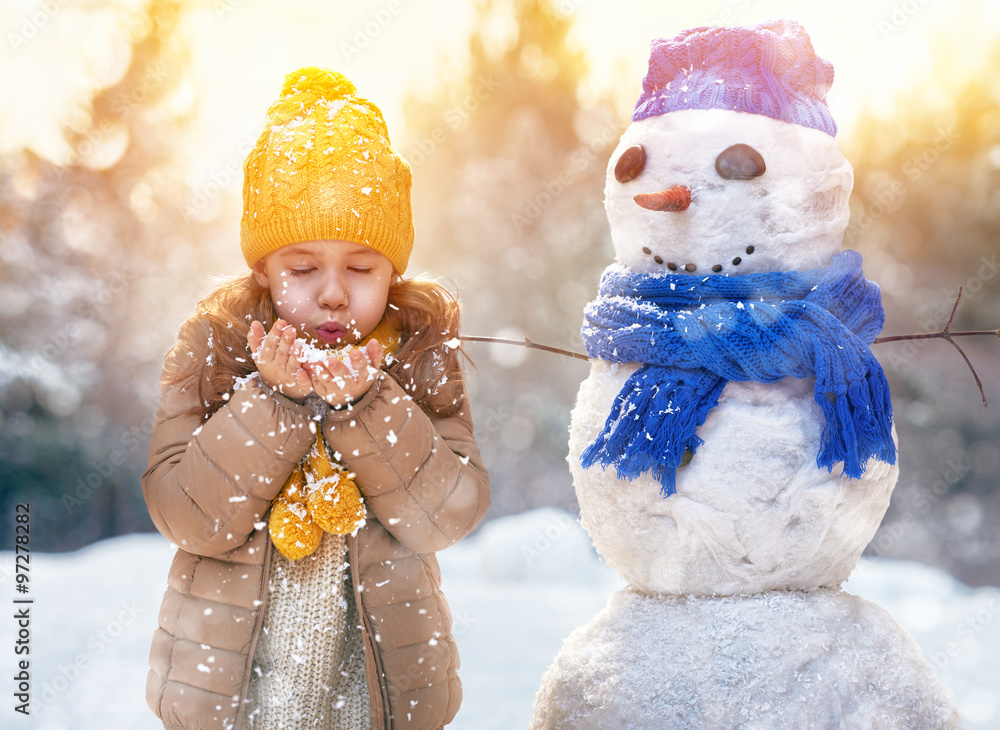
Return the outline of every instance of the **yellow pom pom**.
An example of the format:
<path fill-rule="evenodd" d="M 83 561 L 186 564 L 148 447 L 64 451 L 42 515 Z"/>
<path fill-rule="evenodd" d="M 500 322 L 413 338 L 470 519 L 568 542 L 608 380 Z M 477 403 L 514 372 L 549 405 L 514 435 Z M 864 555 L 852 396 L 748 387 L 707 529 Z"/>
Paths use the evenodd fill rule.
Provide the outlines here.
<path fill-rule="evenodd" d="M 269 520 L 269 532 L 276 549 L 289 560 L 297 560 L 314 552 L 322 539 L 323 530 L 310 516 L 305 505 L 288 501 L 280 495 L 273 504 Z"/>
<path fill-rule="evenodd" d="M 286 76 L 280 96 L 283 98 L 302 93 L 308 93 L 330 101 L 338 99 L 348 95 L 356 95 L 357 90 L 354 84 L 344 75 L 331 70 L 317 67 L 305 67 L 291 73 Z"/>
<path fill-rule="evenodd" d="M 365 523 L 366 510 L 361 493 L 353 480 L 341 472 L 317 483 L 308 498 L 308 506 L 311 516 L 320 527 L 327 532 L 343 535 L 352 533 Z"/>

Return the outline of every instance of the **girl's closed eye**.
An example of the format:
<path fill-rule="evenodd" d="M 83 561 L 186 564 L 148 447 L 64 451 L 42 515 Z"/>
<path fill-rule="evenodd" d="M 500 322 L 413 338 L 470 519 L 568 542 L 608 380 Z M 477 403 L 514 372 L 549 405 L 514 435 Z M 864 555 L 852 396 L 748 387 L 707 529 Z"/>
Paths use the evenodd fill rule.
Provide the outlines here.
<path fill-rule="evenodd" d="M 304 276 L 309 274 L 316 270 L 314 267 L 301 267 L 299 268 L 293 268 L 288 270 L 288 274 L 294 277 Z"/>
<path fill-rule="evenodd" d="M 369 267 L 349 267 L 349 271 L 359 274 L 364 275 L 372 274 L 373 268 Z"/>

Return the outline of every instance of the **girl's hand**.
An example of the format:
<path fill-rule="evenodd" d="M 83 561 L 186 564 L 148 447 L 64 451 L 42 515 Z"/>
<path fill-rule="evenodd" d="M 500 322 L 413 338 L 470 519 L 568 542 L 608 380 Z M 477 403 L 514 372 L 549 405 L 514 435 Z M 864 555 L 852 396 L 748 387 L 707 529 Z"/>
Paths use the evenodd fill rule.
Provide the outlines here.
<path fill-rule="evenodd" d="M 279 318 L 269 333 L 265 333 L 263 324 L 257 321 L 253 321 L 247 337 L 248 344 L 262 381 L 272 389 L 292 399 L 300 402 L 314 390 L 309 374 L 296 357 L 298 348 L 294 343 L 296 336 L 296 329 Z"/>
<path fill-rule="evenodd" d="M 371 340 L 365 348 L 351 347 L 347 356 L 351 367 L 337 357 L 331 357 L 324 361 L 310 365 L 312 387 L 326 402 L 335 407 L 341 407 L 354 402 L 364 396 L 373 384 L 383 356 L 383 348 L 377 340 Z"/>

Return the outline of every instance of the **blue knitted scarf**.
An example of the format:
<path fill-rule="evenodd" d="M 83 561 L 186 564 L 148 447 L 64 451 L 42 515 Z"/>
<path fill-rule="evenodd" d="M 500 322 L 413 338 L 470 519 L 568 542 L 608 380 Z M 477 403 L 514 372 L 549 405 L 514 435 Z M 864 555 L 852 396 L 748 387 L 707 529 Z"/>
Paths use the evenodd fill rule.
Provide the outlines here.
<path fill-rule="evenodd" d="M 884 323 L 879 286 L 863 278 L 860 254 L 844 250 L 834 256 L 828 267 L 801 272 L 703 276 L 636 274 L 614 265 L 603 273 L 598 299 L 587 306 L 583 334 L 589 356 L 617 363 L 643 363 L 619 392 L 601 433 L 582 455 L 582 466 L 616 466 L 619 479 L 632 479 L 649 470 L 660 481 L 665 497 L 675 492 L 676 471 L 687 448 L 695 451 L 702 441 L 696 434 L 729 380 L 773 383 L 785 377 L 816 377 L 815 398 L 825 419 L 816 465 L 831 470 L 840 461 L 848 478 L 859 478 L 871 457 L 895 464 L 890 394 L 883 370 L 869 348 Z"/>

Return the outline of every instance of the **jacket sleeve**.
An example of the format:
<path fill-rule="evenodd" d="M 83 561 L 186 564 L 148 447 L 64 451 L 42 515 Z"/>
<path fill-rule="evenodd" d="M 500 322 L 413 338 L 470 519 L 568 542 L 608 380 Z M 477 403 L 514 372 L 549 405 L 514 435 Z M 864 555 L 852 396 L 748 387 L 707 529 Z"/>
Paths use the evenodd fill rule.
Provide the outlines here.
<path fill-rule="evenodd" d="M 450 417 L 436 418 L 425 413 L 392 377 L 384 373 L 366 395 L 349 410 L 331 410 L 324 420 L 324 433 L 337 458 L 353 473 L 370 513 L 404 546 L 416 552 L 433 552 L 449 547 L 474 529 L 489 507 L 489 481 L 474 435 L 469 403 L 466 397 L 461 411 Z"/>
<path fill-rule="evenodd" d="M 154 524 L 165 537 L 186 551 L 202 555 L 220 555 L 242 545 L 259 524 L 297 462 L 304 456 L 314 439 L 316 424 L 309 409 L 274 393 L 270 394 L 251 381 L 232 394 L 229 402 L 205 421 L 194 411 L 198 405 L 197 388 L 173 385 L 163 387 L 154 423 L 148 467 L 142 478 L 143 493 Z M 179 339 L 166 358 L 164 372 L 177 372 L 191 358 L 203 359 L 210 356 L 207 325 L 193 318 L 182 327 Z"/>

